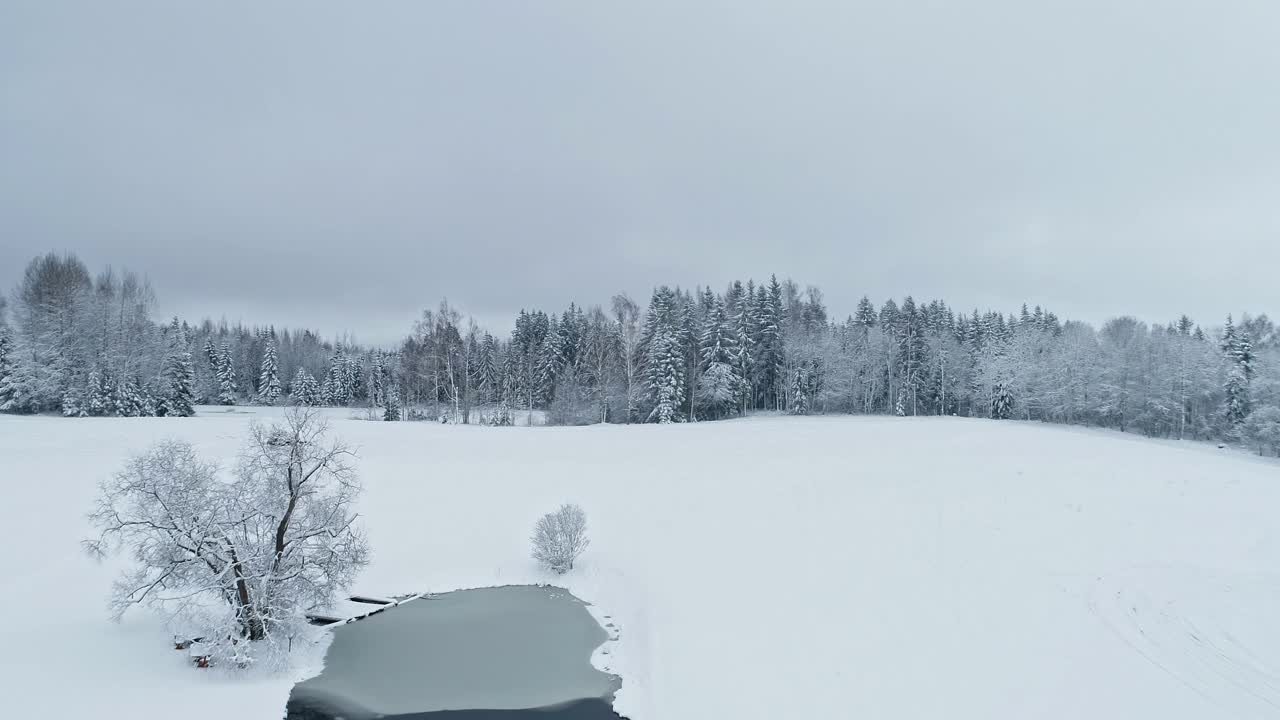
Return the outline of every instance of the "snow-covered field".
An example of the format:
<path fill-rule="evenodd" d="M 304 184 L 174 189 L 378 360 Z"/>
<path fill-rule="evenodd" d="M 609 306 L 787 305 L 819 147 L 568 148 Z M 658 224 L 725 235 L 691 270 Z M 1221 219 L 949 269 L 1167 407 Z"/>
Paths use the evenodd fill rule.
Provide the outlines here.
<path fill-rule="evenodd" d="M 996 718 L 1280 718 L 1280 465 L 1207 446 L 1149 441 L 1122 435 L 1047 426 L 945 418 L 767 418 L 673 427 L 489 428 L 358 421 L 334 410 L 334 430 L 360 447 L 365 493 L 360 506 L 375 558 L 354 590 L 379 595 L 546 580 L 528 558 L 527 538 L 537 516 L 567 500 L 582 504 L 592 525 L 592 546 L 565 584 L 621 633 L 597 654 L 597 664 L 624 677 L 616 708 L 635 720 L 816 717 L 991 719 Z M 154 618 L 138 612 L 119 625 L 108 622 L 105 599 L 115 568 L 93 563 L 78 548 L 97 482 L 159 437 L 182 437 L 230 463 L 251 415 L 208 412 L 194 419 L 65 419 L 0 417 L 0 616 L 0 679 L 7 718 L 275 718 L 294 677 L 237 681 L 187 668 Z"/>

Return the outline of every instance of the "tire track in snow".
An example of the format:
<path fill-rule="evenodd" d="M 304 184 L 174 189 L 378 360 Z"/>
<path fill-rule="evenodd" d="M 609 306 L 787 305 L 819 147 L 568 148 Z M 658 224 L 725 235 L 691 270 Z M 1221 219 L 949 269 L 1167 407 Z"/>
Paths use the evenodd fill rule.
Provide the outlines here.
<path fill-rule="evenodd" d="M 1275 718 L 1280 714 L 1280 623 L 1263 611 L 1280 601 L 1280 584 L 1274 579 L 1251 576 L 1229 577 L 1186 567 L 1137 567 L 1124 572 L 1096 579 L 1088 600 L 1089 609 L 1118 639 L 1156 667 L 1234 718 Z"/>

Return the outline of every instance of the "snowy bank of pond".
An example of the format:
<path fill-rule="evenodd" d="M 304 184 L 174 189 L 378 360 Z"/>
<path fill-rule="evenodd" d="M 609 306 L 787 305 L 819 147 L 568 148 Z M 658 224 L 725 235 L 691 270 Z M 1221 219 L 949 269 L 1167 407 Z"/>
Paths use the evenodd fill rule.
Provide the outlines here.
<path fill-rule="evenodd" d="M 527 715 L 549 720 L 572 718 L 576 720 L 617 719 L 610 705 L 620 680 L 591 666 L 591 654 L 609 637 L 581 602 L 564 589 L 544 586 L 510 586 L 457 591 L 411 601 L 355 622 L 336 627 L 322 674 L 295 685 L 288 703 L 287 720 L 364 720 L 372 718 L 514 718 Z"/>

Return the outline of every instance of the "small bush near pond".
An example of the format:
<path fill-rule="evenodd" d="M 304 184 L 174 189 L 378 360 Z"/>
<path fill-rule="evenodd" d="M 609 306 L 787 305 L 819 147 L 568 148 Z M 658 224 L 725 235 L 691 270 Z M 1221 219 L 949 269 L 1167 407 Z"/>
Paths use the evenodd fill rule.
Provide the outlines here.
<path fill-rule="evenodd" d="M 532 557 L 545 567 L 561 575 L 574 567 L 574 562 L 590 544 L 586 534 L 587 525 L 585 513 L 579 506 L 572 504 L 564 504 L 556 511 L 543 516 L 537 523 L 532 540 Z"/>

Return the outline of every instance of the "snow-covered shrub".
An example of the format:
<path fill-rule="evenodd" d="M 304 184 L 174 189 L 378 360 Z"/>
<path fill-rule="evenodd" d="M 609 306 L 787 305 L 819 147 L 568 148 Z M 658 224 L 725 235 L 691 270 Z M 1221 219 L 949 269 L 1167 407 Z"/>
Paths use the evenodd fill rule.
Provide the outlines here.
<path fill-rule="evenodd" d="M 1280 408 L 1267 406 L 1256 410 L 1247 417 L 1243 426 L 1243 433 L 1256 448 L 1259 454 L 1280 454 Z"/>
<path fill-rule="evenodd" d="M 545 515 L 538 521 L 532 540 L 532 557 L 545 567 L 561 575 L 574 567 L 574 562 L 590 544 L 586 534 L 587 525 L 585 513 L 580 506 L 572 504 L 564 504 L 556 511 Z"/>
<path fill-rule="evenodd" d="M 598 407 L 588 389 L 580 380 L 577 373 L 571 367 L 566 367 L 557 379 L 553 398 L 547 412 L 547 425 L 575 426 L 589 424 L 600 421 Z"/>
<path fill-rule="evenodd" d="M 514 425 L 514 418 L 508 405 L 504 401 L 498 407 L 489 417 L 489 424 L 493 426 L 502 427 L 509 427 Z"/>
<path fill-rule="evenodd" d="M 166 610 L 176 629 L 203 638 L 201 652 L 216 663 L 240 666 L 275 657 L 297 637 L 308 635 L 305 613 L 329 605 L 367 561 L 367 548 L 352 508 L 360 489 L 349 461 L 354 453 L 339 440 L 327 440 L 326 425 L 313 409 L 292 407 L 279 425 L 253 425 L 232 477 L 223 479 L 216 464 L 201 459 L 189 443 L 167 440 L 129 461 L 125 468 L 105 483 L 91 519 L 101 533 L 84 544 L 95 557 L 124 547 L 136 562 L 115 584 L 110 604 L 117 618 L 136 604 Z"/>

